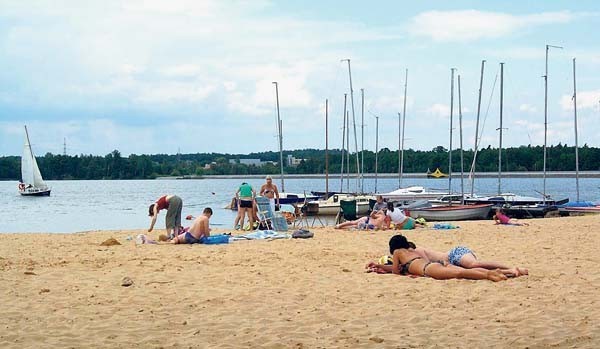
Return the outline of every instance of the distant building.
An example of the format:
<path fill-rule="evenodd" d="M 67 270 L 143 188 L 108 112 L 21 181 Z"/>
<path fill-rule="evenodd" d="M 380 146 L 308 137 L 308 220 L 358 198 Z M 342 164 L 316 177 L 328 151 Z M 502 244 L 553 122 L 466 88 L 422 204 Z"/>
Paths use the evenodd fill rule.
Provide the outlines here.
<path fill-rule="evenodd" d="M 255 166 L 259 167 L 269 163 L 271 164 L 275 164 L 271 161 L 263 161 L 259 159 L 229 159 L 229 163 L 232 164 L 238 164 L 236 163 L 243 164 L 249 166 Z"/>
<path fill-rule="evenodd" d="M 304 159 L 299 158 L 301 159 L 296 158 L 291 155 L 288 154 L 287 157 L 287 166 L 294 167 L 299 165 L 302 161 L 307 161 Z"/>
<path fill-rule="evenodd" d="M 212 168 L 216 166 L 218 164 L 215 162 L 210 162 L 212 163 L 208 163 L 204 165 L 204 169 L 208 169 L 207 170 Z"/>

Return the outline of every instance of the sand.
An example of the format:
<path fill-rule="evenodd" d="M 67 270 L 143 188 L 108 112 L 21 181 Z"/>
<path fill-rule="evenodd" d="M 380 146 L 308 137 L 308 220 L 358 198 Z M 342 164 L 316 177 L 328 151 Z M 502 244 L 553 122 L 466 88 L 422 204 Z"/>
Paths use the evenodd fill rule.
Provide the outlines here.
<path fill-rule="evenodd" d="M 314 228 L 315 237 L 307 240 L 246 241 L 223 245 L 138 245 L 125 239 L 143 231 L 110 231 L 69 234 L 0 234 L 0 348 L 100 347 L 141 348 L 229 348 L 252 347 L 279 348 L 406 348 L 419 347 L 462 348 L 500 347 L 531 348 L 559 347 L 598 348 L 600 343 L 600 217 L 588 216 L 533 220 L 528 227 L 495 226 L 491 221 L 460 222 L 457 230 L 415 230 L 405 234 L 419 245 L 446 250 L 458 244 L 470 246 L 483 259 L 497 260 L 529 269 L 531 275 L 500 282 L 460 280 L 438 281 L 432 279 L 364 273 L 365 263 L 386 253 L 388 240 L 395 232 L 337 231 L 331 228 Z M 122 245 L 100 246 L 101 242 L 112 237 Z M 134 282 L 129 287 L 121 286 L 124 277 Z"/>

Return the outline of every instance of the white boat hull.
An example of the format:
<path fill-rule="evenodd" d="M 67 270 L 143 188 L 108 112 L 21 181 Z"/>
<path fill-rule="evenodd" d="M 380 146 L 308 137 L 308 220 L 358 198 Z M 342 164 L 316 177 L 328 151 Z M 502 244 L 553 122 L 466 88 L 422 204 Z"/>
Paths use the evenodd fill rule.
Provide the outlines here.
<path fill-rule="evenodd" d="M 423 218 L 429 221 L 447 221 L 468 220 L 483 219 L 487 218 L 492 206 L 491 204 L 481 204 L 479 205 L 461 205 L 437 207 L 422 208 L 410 210 L 409 213 L 412 218 Z"/>

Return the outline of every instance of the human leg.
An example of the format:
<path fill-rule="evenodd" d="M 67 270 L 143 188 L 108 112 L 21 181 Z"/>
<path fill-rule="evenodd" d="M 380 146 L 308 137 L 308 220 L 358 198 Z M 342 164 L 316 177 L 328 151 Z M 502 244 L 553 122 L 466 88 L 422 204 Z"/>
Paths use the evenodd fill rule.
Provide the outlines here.
<path fill-rule="evenodd" d="M 466 269 L 458 267 L 447 267 L 437 263 L 431 263 L 425 267 L 425 261 L 417 263 L 412 263 L 415 265 L 411 265 L 410 272 L 416 275 L 426 275 L 438 280 L 457 279 L 462 279 L 483 280 L 485 279 L 493 281 L 501 281 L 506 279 L 506 276 L 497 270 L 488 270 L 479 268 L 473 269 Z"/>
<path fill-rule="evenodd" d="M 343 229 L 351 227 L 355 227 L 359 225 L 362 222 L 366 222 L 367 218 L 368 217 L 362 217 L 358 219 L 351 221 L 347 221 L 339 224 L 335 226 L 335 229 Z"/>
<path fill-rule="evenodd" d="M 484 261 L 478 260 L 472 252 L 470 252 L 465 254 L 460 258 L 459 262 L 459 266 L 469 269 L 473 268 L 496 269 L 510 269 L 509 267 L 499 262 L 493 261 Z"/>

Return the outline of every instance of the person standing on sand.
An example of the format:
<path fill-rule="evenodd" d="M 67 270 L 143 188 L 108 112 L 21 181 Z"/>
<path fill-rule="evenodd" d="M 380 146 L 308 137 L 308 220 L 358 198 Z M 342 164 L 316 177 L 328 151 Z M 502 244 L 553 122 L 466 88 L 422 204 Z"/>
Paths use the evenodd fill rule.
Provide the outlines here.
<path fill-rule="evenodd" d="M 160 197 L 157 201 L 149 206 L 148 212 L 151 219 L 151 223 L 148 232 L 152 232 L 158 216 L 159 211 L 163 209 L 167 209 L 166 220 L 165 218 L 167 235 L 171 239 L 179 234 L 179 229 L 181 225 L 182 199 L 176 195 L 165 195 Z"/>
<path fill-rule="evenodd" d="M 203 210 L 202 215 L 198 216 L 194 221 L 188 232 L 180 235 L 171 240 L 173 244 L 187 244 L 202 243 L 203 239 L 210 236 L 210 232 L 209 221 L 213 213 L 212 209 L 208 207 Z"/>
<path fill-rule="evenodd" d="M 244 225 L 244 216 L 247 214 L 250 225 L 250 231 L 253 227 L 254 223 L 254 201 L 256 193 L 252 186 L 245 182 L 243 182 L 239 187 L 235 194 L 236 200 L 238 203 L 238 214 L 235 220 L 234 225 L 235 229 L 243 229 Z"/>
<path fill-rule="evenodd" d="M 267 197 L 269 200 L 272 212 L 275 212 L 280 206 L 278 189 L 276 185 L 272 183 L 272 178 L 269 174 L 266 178 L 266 183 L 262 185 L 260 189 L 259 194 L 261 196 Z"/>

